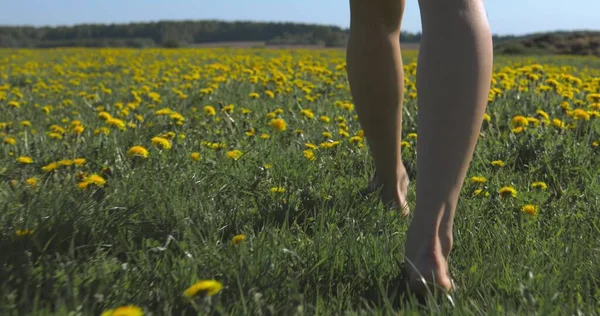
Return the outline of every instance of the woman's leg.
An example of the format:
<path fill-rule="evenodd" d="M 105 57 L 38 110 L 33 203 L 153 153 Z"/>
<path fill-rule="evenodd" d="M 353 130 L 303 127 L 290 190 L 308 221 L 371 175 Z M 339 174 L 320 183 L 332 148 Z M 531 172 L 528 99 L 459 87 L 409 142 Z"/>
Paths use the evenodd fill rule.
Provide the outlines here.
<path fill-rule="evenodd" d="M 405 206 L 408 183 L 408 178 L 401 159 L 401 139 L 402 105 L 404 89 L 404 81 L 399 39 L 401 19 L 404 8 L 404 0 L 350 0 L 351 19 L 349 40 L 347 48 L 347 73 L 357 113 L 375 163 L 376 175 L 373 180 L 374 187 L 381 187 L 382 201 L 386 204 L 391 204 L 401 207 L 404 214 L 408 216 L 408 210 Z"/>
<path fill-rule="evenodd" d="M 451 284 L 448 274 L 448 257 L 452 247 L 453 221 L 459 195 L 478 137 L 487 101 L 491 78 L 493 55 L 491 34 L 482 0 L 419 0 L 422 22 L 423 35 L 420 47 L 417 74 L 418 106 L 417 181 L 417 198 L 414 216 L 409 228 L 406 249 L 406 260 L 416 268 L 410 270 L 411 287 L 417 292 L 426 290 L 421 277 L 428 282 L 450 290 Z"/>

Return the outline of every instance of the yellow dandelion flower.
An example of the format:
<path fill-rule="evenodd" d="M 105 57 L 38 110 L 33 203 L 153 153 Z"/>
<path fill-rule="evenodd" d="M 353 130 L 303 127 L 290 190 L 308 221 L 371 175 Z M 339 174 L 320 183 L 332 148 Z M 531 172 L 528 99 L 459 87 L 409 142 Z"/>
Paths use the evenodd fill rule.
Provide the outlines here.
<path fill-rule="evenodd" d="M 315 150 L 318 149 L 318 146 L 314 145 L 316 144 L 310 143 L 305 143 L 305 145 L 304 143 L 305 147 Z"/>
<path fill-rule="evenodd" d="M 491 162 L 492 165 L 496 167 L 503 167 L 505 166 L 505 162 L 501 160 L 495 160 Z"/>
<path fill-rule="evenodd" d="M 531 183 L 531 187 L 535 189 L 547 190 L 547 184 L 544 182 L 540 181 L 536 181 L 536 182 Z"/>
<path fill-rule="evenodd" d="M 523 126 L 520 126 L 516 127 L 511 129 L 511 130 L 514 134 L 518 134 L 524 131 L 525 128 Z"/>
<path fill-rule="evenodd" d="M 163 149 L 167 150 L 171 149 L 172 145 L 170 140 L 167 139 L 162 137 L 156 136 L 151 139 L 152 144 Z"/>
<path fill-rule="evenodd" d="M 484 177 L 480 176 L 474 176 L 470 178 L 471 182 L 472 183 L 477 184 L 481 184 L 486 182 L 488 180 Z"/>
<path fill-rule="evenodd" d="M 251 137 L 253 137 L 255 134 L 256 130 L 253 128 L 248 129 L 250 130 L 245 131 L 246 136 Z"/>
<path fill-rule="evenodd" d="M 286 189 L 282 187 L 273 187 L 268 190 L 272 193 L 285 193 L 286 191 Z"/>
<path fill-rule="evenodd" d="M 214 107 L 209 105 L 205 106 L 204 106 L 203 110 L 206 115 L 213 116 L 216 114 L 216 111 Z"/>
<path fill-rule="evenodd" d="M 305 150 L 303 152 L 304 157 L 309 160 L 312 161 L 316 159 L 315 155 L 313 151 L 309 149 Z"/>
<path fill-rule="evenodd" d="M 81 189 L 83 189 L 87 188 L 91 185 L 96 185 L 94 186 L 102 187 L 106 184 L 106 180 L 104 178 L 97 174 L 93 174 L 83 179 L 83 181 L 78 184 L 77 187 Z"/>
<path fill-rule="evenodd" d="M 246 240 L 246 235 L 242 234 L 238 234 L 232 238 L 232 244 L 237 245 L 241 243 Z"/>
<path fill-rule="evenodd" d="M 82 166 L 86 163 L 86 159 L 84 158 L 76 158 L 72 160 L 74 165 L 78 166 Z"/>
<path fill-rule="evenodd" d="M 98 118 L 102 119 L 106 121 L 112 118 L 112 115 L 110 113 L 106 112 L 103 111 L 103 112 L 98 113 Z"/>
<path fill-rule="evenodd" d="M 590 119 L 590 114 L 586 111 L 582 109 L 578 108 L 579 109 L 575 109 L 571 112 L 571 116 L 576 120 L 584 120 L 589 121 Z"/>
<path fill-rule="evenodd" d="M 600 143 L 598 141 L 594 141 L 592 144 L 592 147 L 597 148 L 598 148 Z"/>
<path fill-rule="evenodd" d="M 566 124 L 562 121 L 559 119 L 556 118 L 552 120 L 552 125 L 557 128 L 561 129 L 565 129 L 566 128 Z"/>
<path fill-rule="evenodd" d="M 61 139 L 63 138 L 62 134 L 54 132 L 50 132 L 49 134 L 48 132 L 48 136 L 53 139 Z"/>
<path fill-rule="evenodd" d="M 20 122 L 20 125 L 24 127 L 30 127 L 32 125 L 30 121 L 26 120 L 24 120 Z"/>
<path fill-rule="evenodd" d="M 184 296 L 188 298 L 192 298 L 198 295 L 207 296 L 212 296 L 218 293 L 222 290 L 223 286 L 221 283 L 215 280 L 204 280 L 197 282 L 184 291 Z"/>
<path fill-rule="evenodd" d="M 28 156 L 21 156 L 16 158 L 16 162 L 23 164 L 32 164 L 34 162 L 32 158 Z"/>
<path fill-rule="evenodd" d="M 59 168 L 61 166 L 58 163 L 54 162 L 53 162 L 41 167 L 42 171 L 49 173 Z"/>
<path fill-rule="evenodd" d="M 278 131 L 284 131 L 287 129 L 287 125 L 285 121 L 284 120 L 280 118 L 275 118 L 277 119 L 272 119 L 270 122 L 270 126 L 274 129 Z"/>
<path fill-rule="evenodd" d="M 73 163 L 73 161 L 68 159 L 62 159 L 64 160 L 59 160 L 57 163 L 62 166 L 71 166 Z"/>
<path fill-rule="evenodd" d="M 476 189 L 473 193 L 474 196 L 483 196 L 487 197 L 491 194 L 483 189 Z"/>
<path fill-rule="evenodd" d="M 358 136 L 352 136 L 351 138 L 350 136 L 349 142 L 355 144 L 361 143 L 363 140 L 363 138 Z"/>
<path fill-rule="evenodd" d="M 201 158 L 201 154 L 198 152 L 193 152 L 192 154 L 191 152 L 190 158 L 195 161 L 199 161 Z"/>
<path fill-rule="evenodd" d="M 102 134 L 105 135 L 109 135 L 111 130 L 106 127 L 102 127 L 100 128 L 99 128 L 95 130 L 94 131 L 94 135 Z"/>
<path fill-rule="evenodd" d="M 535 216 L 537 215 L 539 210 L 539 206 L 530 204 L 525 204 L 527 205 L 522 206 L 521 211 L 531 216 Z"/>
<path fill-rule="evenodd" d="M 550 117 L 549 117 L 548 113 L 544 112 L 546 111 L 541 110 L 537 110 L 536 113 L 537 114 L 541 116 L 545 121 L 549 121 Z"/>
<path fill-rule="evenodd" d="M 34 231 L 30 229 L 20 229 L 15 231 L 15 235 L 18 237 L 25 237 L 33 235 Z"/>
<path fill-rule="evenodd" d="M 17 142 L 15 138 L 13 137 L 4 137 L 3 142 L 5 143 L 3 144 L 11 145 L 15 145 Z"/>
<path fill-rule="evenodd" d="M 144 316 L 143 311 L 140 307 L 133 305 L 129 305 L 127 306 L 123 306 L 112 309 L 105 311 L 100 315 L 102 316 Z"/>
<path fill-rule="evenodd" d="M 511 186 L 504 186 L 506 187 L 502 187 L 498 192 L 502 197 L 508 197 L 510 196 L 515 197 L 517 196 L 517 192 L 515 188 Z"/>
<path fill-rule="evenodd" d="M 418 136 L 417 133 L 409 133 L 408 135 L 407 133 L 407 138 L 410 139 L 417 139 Z"/>
<path fill-rule="evenodd" d="M 133 157 L 148 158 L 149 154 L 148 150 L 142 146 L 133 146 L 127 151 L 128 156 Z"/>
<path fill-rule="evenodd" d="M 309 109 L 302 109 L 300 112 L 301 115 L 308 119 L 313 119 L 314 117 L 314 113 Z"/>
<path fill-rule="evenodd" d="M 261 96 L 258 93 L 254 92 L 253 92 L 248 95 L 251 99 L 257 99 Z"/>
<path fill-rule="evenodd" d="M 25 181 L 28 185 L 32 187 L 36 187 L 37 185 L 37 180 L 38 182 L 37 178 L 33 177 L 26 179 Z"/>
<path fill-rule="evenodd" d="M 518 116 L 514 116 L 511 121 L 514 127 L 524 127 L 528 126 L 529 122 L 526 117 L 521 115 L 516 115 Z"/>
<path fill-rule="evenodd" d="M 266 133 L 264 133 L 260 135 L 260 138 L 263 139 L 269 139 L 270 137 L 270 135 Z"/>
<path fill-rule="evenodd" d="M 106 123 L 110 126 L 112 126 L 117 128 L 121 130 L 125 130 L 126 124 L 124 121 L 116 118 L 111 118 L 106 121 Z"/>
<path fill-rule="evenodd" d="M 400 145 L 401 145 L 401 148 L 411 148 L 411 144 L 410 143 L 406 141 L 402 141 Z"/>
<path fill-rule="evenodd" d="M 319 119 L 319 120 L 323 122 L 328 123 L 330 122 L 330 118 L 328 116 L 322 115 L 324 116 L 320 116 Z"/>
<path fill-rule="evenodd" d="M 234 104 L 231 104 L 224 106 L 221 110 L 226 113 L 229 113 L 230 114 L 234 112 L 234 108 L 235 108 Z"/>
<path fill-rule="evenodd" d="M 85 129 L 82 125 L 77 125 L 79 126 L 75 126 L 72 131 L 73 131 L 74 134 L 78 135 L 82 134 Z"/>
<path fill-rule="evenodd" d="M 341 143 L 338 141 L 327 141 L 319 144 L 319 148 L 333 148 L 339 145 Z"/>
<path fill-rule="evenodd" d="M 227 157 L 229 158 L 238 161 L 236 160 L 240 159 L 243 154 L 244 153 L 240 150 L 231 150 L 233 151 L 228 151 L 226 154 Z"/>
<path fill-rule="evenodd" d="M 491 120 L 491 116 L 489 115 L 490 114 L 484 113 L 483 117 L 483 121 L 488 122 L 492 121 Z"/>
<path fill-rule="evenodd" d="M 333 135 L 329 132 L 323 132 L 322 135 L 323 137 L 331 139 L 332 137 L 333 139 Z"/>

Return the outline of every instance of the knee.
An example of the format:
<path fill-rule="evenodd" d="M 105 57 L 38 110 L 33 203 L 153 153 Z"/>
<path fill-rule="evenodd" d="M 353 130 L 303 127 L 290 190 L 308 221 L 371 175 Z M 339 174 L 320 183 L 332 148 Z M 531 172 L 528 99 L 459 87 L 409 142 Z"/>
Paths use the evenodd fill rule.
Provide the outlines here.
<path fill-rule="evenodd" d="M 350 0 L 351 24 L 358 25 L 362 27 L 374 28 L 388 32 L 399 32 L 402 17 L 404 9 L 404 0 Z"/>

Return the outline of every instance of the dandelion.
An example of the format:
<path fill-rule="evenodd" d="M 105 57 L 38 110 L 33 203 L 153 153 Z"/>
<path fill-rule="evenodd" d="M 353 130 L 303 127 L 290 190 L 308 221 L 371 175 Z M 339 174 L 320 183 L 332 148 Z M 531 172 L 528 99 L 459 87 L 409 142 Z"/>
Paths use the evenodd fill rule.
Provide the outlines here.
<path fill-rule="evenodd" d="M 333 148 L 339 145 L 341 143 L 338 141 L 327 141 L 319 144 L 319 148 L 323 148 L 327 149 L 329 148 Z"/>
<path fill-rule="evenodd" d="M 545 121 L 549 121 L 549 117 L 548 113 L 544 112 L 546 111 L 541 110 L 537 110 L 536 113 L 537 114 L 542 117 Z"/>
<path fill-rule="evenodd" d="M 400 144 L 402 149 L 403 148 L 411 148 L 411 144 L 410 143 L 406 141 L 403 141 Z"/>
<path fill-rule="evenodd" d="M 510 130 L 515 134 L 518 134 L 522 132 L 523 132 L 524 128 L 523 126 L 520 126 L 516 127 Z"/>
<path fill-rule="evenodd" d="M 333 138 L 333 135 L 329 132 L 324 132 L 323 131 L 322 136 L 329 139 Z"/>
<path fill-rule="evenodd" d="M 309 160 L 312 161 L 316 159 L 315 155 L 313 151 L 309 149 L 305 150 L 303 152 L 304 157 Z"/>
<path fill-rule="evenodd" d="M 510 196 L 515 197 L 517 196 L 517 192 L 515 188 L 511 186 L 504 186 L 506 187 L 502 187 L 498 192 L 502 197 L 508 197 Z"/>
<path fill-rule="evenodd" d="M 75 126 L 72 131 L 73 131 L 73 133 L 77 135 L 81 135 L 85 129 L 82 125 L 77 125 L 79 126 Z"/>
<path fill-rule="evenodd" d="M 229 113 L 230 114 L 234 112 L 234 108 L 235 108 L 234 104 L 231 104 L 224 106 L 221 110 L 226 113 Z"/>
<path fill-rule="evenodd" d="M 270 137 L 270 135 L 266 133 L 264 133 L 260 135 L 260 138 L 263 139 L 269 139 Z"/>
<path fill-rule="evenodd" d="M 148 158 L 149 154 L 148 150 L 142 146 L 137 145 L 139 146 L 134 146 L 130 148 L 127 152 L 127 155 L 131 157 L 137 157 L 144 158 Z"/>
<path fill-rule="evenodd" d="M 218 293 L 222 290 L 223 286 L 221 283 L 215 280 L 204 280 L 197 282 L 184 291 L 184 296 L 188 298 L 192 298 L 198 295 L 207 296 L 212 296 Z"/>
<path fill-rule="evenodd" d="M 574 110 L 571 113 L 572 117 L 576 120 L 584 120 L 589 121 L 590 119 L 590 114 L 584 110 L 579 108 Z"/>
<path fill-rule="evenodd" d="M 487 197 L 491 194 L 483 189 L 476 189 L 473 193 L 474 196 L 483 196 Z"/>
<path fill-rule="evenodd" d="M 319 120 L 325 123 L 329 123 L 330 122 L 330 118 L 324 115 L 322 116 L 321 117 L 320 115 Z"/>
<path fill-rule="evenodd" d="M 15 145 L 17 142 L 15 138 L 13 137 L 4 137 L 3 142 L 5 143 L 3 144 L 11 145 Z"/>
<path fill-rule="evenodd" d="M 84 158 L 77 158 L 72 160 L 73 164 L 75 164 L 77 166 L 82 166 L 86 163 L 86 159 Z"/>
<path fill-rule="evenodd" d="M 561 129 L 565 129 L 566 128 L 566 124 L 562 121 L 560 119 L 554 118 L 552 121 L 552 125 L 557 128 Z"/>
<path fill-rule="evenodd" d="M 62 134 L 55 132 L 52 132 L 48 133 L 48 136 L 53 139 L 61 139 L 63 138 Z"/>
<path fill-rule="evenodd" d="M 157 147 L 159 147 L 165 150 L 167 150 L 171 149 L 172 145 L 170 140 L 167 139 L 162 137 L 156 136 L 151 139 L 152 144 Z"/>
<path fill-rule="evenodd" d="M 201 154 L 198 152 L 193 152 L 192 154 L 191 152 L 190 158 L 195 161 L 199 161 L 201 158 Z"/>
<path fill-rule="evenodd" d="M 358 136 L 352 136 L 351 138 L 350 136 L 349 142 L 355 144 L 361 143 L 363 140 L 363 138 Z"/>
<path fill-rule="evenodd" d="M 535 216 L 537 215 L 539 210 L 539 206 L 530 204 L 525 204 L 527 205 L 522 206 L 521 211 L 531 216 Z"/>
<path fill-rule="evenodd" d="M 24 120 L 20 122 L 20 125 L 24 127 L 30 127 L 32 125 L 30 121 L 26 120 Z"/>
<path fill-rule="evenodd" d="M 214 107 L 209 105 L 205 106 L 203 108 L 204 113 L 209 116 L 214 116 L 216 113 L 216 111 Z"/>
<path fill-rule="evenodd" d="M 484 113 L 483 117 L 483 121 L 488 122 L 492 121 L 491 120 L 491 116 L 489 115 L 490 114 Z"/>
<path fill-rule="evenodd" d="M 74 163 L 73 162 L 72 160 L 65 159 L 63 160 L 59 160 L 58 163 L 59 165 L 64 166 L 70 166 Z"/>
<path fill-rule="evenodd" d="M 314 113 L 309 109 L 302 109 L 300 112 L 301 115 L 308 119 L 313 119 L 314 117 Z"/>
<path fill-rule="evenodd" d="M 470 178 L 471 182 L 472 183 L 477 184 L 481 184 L 486 182 L 488 180 L 484 177 L 480 176 L 474 176 Z"/>
<path fill-rule="evenodd" d="M 600 143 L 598 141 L 594 141 L 592 144 L 592 147 L 597 148 L 598 148 Z"/>
<path fill-rule="evenodd" d="M 408 139 L 417 139 L 418 135 L 417 137 L 417 133 L 409 133 L 407 136 Z"/>
<path fill-rule="evenodd" d="M 23 164 L 32 164 L 34 162 L 32 158 L 28 156 L 21 156 L 16 158 L 16 162 Z"/>
<path fill-rule="evenodd" d="M 287 125 L 285 121 L 283 119 L 279 118 L 275 118 L 270 121 L 270 126 L 274 129 L 278 131 L 284 131 L 287 129 Z"/>
<path fill-rule="evenodd" d="M 133 305 L 126 305 L 128 306 L 123 306 L 112 309 L 105 311 L 100 315 L 102 316 L 144 316 L 143 311 L 140 307 Z"/>
<path fill-rule="evenodd" d="M 94 135 L 102 134 L 105 135 L 109 135 L 111 130 L 106 127 L 102 127 L 100 128 L 99 128 L 95 130 L 94 131 Z"/>
<path fill-rule="evenodd" d="M 491 162 L 492 165 L 496 167 L 503 167 L 505 166 L 505 162 L 501 160 L 495 160 Z"/>
<path fill-rule="evenodd" d="M 536 181 L 536 182 L 531 183 L 531 187 L 534 189 L 538 189 L 545 190 L 547 189 L 547 184 L 544 182 L 540 181 Z"/>
<path fill-rule="evenodd" d="M 97 174 L 93 174 L 83 179 L 83 181 L 76 186 L 80 189 L 85 189 L 92 185 L 99 186 L 97 187 L 102 187 L 106 184 L 106 180 L 104 178 Z"/>
<path fill-rule="evenodd" d="M 246 240 L 246 235 L 242 234 L 237 234 L 239 235 L 235 235 L 232 239 L 232 244 L 237 245 L 241 243 Z"/>
<path fill-rule="evenodd" d="M 261 96 L 258 93 L 254 92 L 253 92 L 248 95 L 251 99 L 257 99 Z"/>
<path fill-rule="evenodd" d="M 33 177 L 26 179 L 25 181 L 28 185 L 32 187 L 36 187 L 37 185 L 37 180 L 38 182 L 37 178 Z"/>
<path fill-rule="evenodd" d="M 236 161 L 242 157 L 243 153 L 241 150 L 231 150 L 233 151 L 228 151 L 226 154 L 227 157 Z"/>
<path fill-rule="evenodd" d="M 30 229 L 18 229 L 20 230 L 16 230 L 15 235 L 18 237 L 25 237 L 33 235 L 34 231 Z"/>
<path fill-rule="evenodd" d="M 314 145 L 316 144 L 310 143 L 305 143 L 304 146 L 310 149 L 316 150 L 317 148 L 318 150 L 318 146 Z"/>
<path fill-rule="evenodd" d="M 268 190 L 272 193 L 285 193 L 286 191 L 286 189 L 282 187 L 273 187 Z"/>
<path fill-rule="evenodd" d="M 46 165 L 41 168 L 43 172 L 49 173 L 59 168 L 61 166 L 58 163 L 54 162 L 53 162 Z"/>
<path fill-rule="evenodd" d="M 525 117 L 521 115 L 516 115 L 518 116 L 514 116 L 511 121 L 514 127 L 523 127 L 528 126 L 529 122 L 526 117 Z"/>

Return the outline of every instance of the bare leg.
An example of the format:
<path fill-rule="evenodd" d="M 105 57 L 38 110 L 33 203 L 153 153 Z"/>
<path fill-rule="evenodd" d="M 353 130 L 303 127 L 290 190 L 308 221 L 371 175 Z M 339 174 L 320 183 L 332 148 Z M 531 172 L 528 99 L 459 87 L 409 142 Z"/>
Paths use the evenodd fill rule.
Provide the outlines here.
<path fill-rule="evenodd" d="M 419 55 L 417 81 L 418 97 L 417 198 L 415 214 L 409 228 L 406 249 L 406 259 L 417 267 L 410 272 L 411 287 L 418 292 L 427 290 L 420 276 L 427 282 L 448 290 L 452 287 L 448 274 L 448 257 L 452 248 L 453 234 L 453 222 L 459 195 L 478 137 L 487 101 L 491 77 L 493 56 L 491 34 L 482 0 L 419 0 L 422 20 L 423 34 Z"/>
<path fill-rule="evenodd" d="M 384 204 L 399 206 L 405 216 L 409 214 L 406 205 L 406 196 L 408 185 L 408 177 L 401 160 L 401 118 L 404 88 L 403 73 L 399 39 L 401 19 L 404 7 L 404 0 L 350 0 L 351 17 L 349 41 L 347 48 L 347 73 L 353 97 L 361 125 L 365 133 L 375 164 L 376 174 L 373 178 L 373 186 L 381 189 L 381 197 Z"/>

